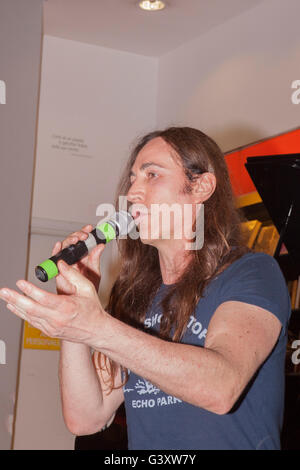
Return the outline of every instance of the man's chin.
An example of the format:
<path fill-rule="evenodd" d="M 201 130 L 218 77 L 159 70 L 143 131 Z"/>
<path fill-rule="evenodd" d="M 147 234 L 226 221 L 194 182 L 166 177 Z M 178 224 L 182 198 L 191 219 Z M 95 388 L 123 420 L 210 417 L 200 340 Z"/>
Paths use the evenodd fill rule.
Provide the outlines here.
<path fill-rule="evenodd" d="M 166 243 L 170 242 L 170 237 L 156 236 L 158 237 L 149 237 L 148 233 L 147 235 L 140 233 L 140 239 L 142 243 L 146 245 L 150 245 L 158 249 L 166 245 Z"/>
<path fill-rule="evenodd" d="M 140 233 L 140 239 L 143 244 L 153 245 L 156 244 L 154 243 L 159 241 L 158 239 L 148 238 L 150 237 L 142 236 Z"/>
<path fill-rule="evenodd" d="M 143 231 L 139 231 L 140 239 L 143 244 L 155 246 L 160 243 L 162 242 L 161 238 L 157 237 L 150 237 L 148 233 L 143 233 Z"/>

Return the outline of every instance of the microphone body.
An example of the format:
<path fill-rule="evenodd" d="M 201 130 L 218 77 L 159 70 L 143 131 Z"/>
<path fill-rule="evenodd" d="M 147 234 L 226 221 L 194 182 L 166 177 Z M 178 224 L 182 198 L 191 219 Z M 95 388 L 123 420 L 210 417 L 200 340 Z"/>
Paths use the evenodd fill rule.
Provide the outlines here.
<path fill-rule="evenodd" d="M 134 221 L 131 215 L 125 211 L 120 211 L 115 213 L 113 218 L 99 225 L 89 233 L 88 237 L 85 241 L 80 240 L 76 244 L 72 244 L 65 248 L 55 255 L 36 266 L 35 270 L 35 274 L 38 279 L 43 282 L 46 282 L 56 276 L 59 272 L 57 266 L 58 260 L 64 260 L 69 265 L 75 264 L 88 254 L 95 246 L 102 243 L 105 244 L 116 238 L 118 236 L 128 234 Z"/>

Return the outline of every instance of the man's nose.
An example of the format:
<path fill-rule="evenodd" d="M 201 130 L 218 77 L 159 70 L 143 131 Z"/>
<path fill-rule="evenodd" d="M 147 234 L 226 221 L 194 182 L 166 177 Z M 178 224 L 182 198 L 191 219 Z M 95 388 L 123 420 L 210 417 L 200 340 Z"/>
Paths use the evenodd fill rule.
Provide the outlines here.
<path fill-rule="evenodd" d="M 133 203 L 140 202 L 138 203 L 144 202 L 145 198 L 145 193 L 143 188 L 135 182 L 131 185 L 126 197 L 129 202 Z"/>

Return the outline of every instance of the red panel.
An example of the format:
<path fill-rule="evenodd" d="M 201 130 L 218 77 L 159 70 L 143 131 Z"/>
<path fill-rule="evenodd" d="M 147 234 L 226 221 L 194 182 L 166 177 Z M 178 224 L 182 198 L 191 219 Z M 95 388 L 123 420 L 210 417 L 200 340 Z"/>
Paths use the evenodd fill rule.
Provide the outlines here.
<path fill-rule="evenodd" d="M 277 155 L 287 153 L 300 153 L 300 129 L 296 129 L 296 130 L 271 138 L 244 148 L 232 153 L 225 155 L 225 160 L 226 160 L 233 190 L 235 196 L 240 196 L 257 190 L 256 189 L 244 165 L 248 156 Z"/>

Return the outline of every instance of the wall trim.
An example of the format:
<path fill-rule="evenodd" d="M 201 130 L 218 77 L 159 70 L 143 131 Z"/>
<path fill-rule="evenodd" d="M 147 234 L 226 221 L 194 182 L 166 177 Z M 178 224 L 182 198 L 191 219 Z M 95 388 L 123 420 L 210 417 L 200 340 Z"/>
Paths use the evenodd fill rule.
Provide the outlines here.
<path fill-rule="evenodd" d="M 60 237 L 65 237 L 71 233 L 80 230 L 83 226 L 88 224 L 90 222 L 67 221 L 52 219 L 43 218 L 37 217 L 32 217 L 30 227 L 30 235 L 42 235 Z"/>

